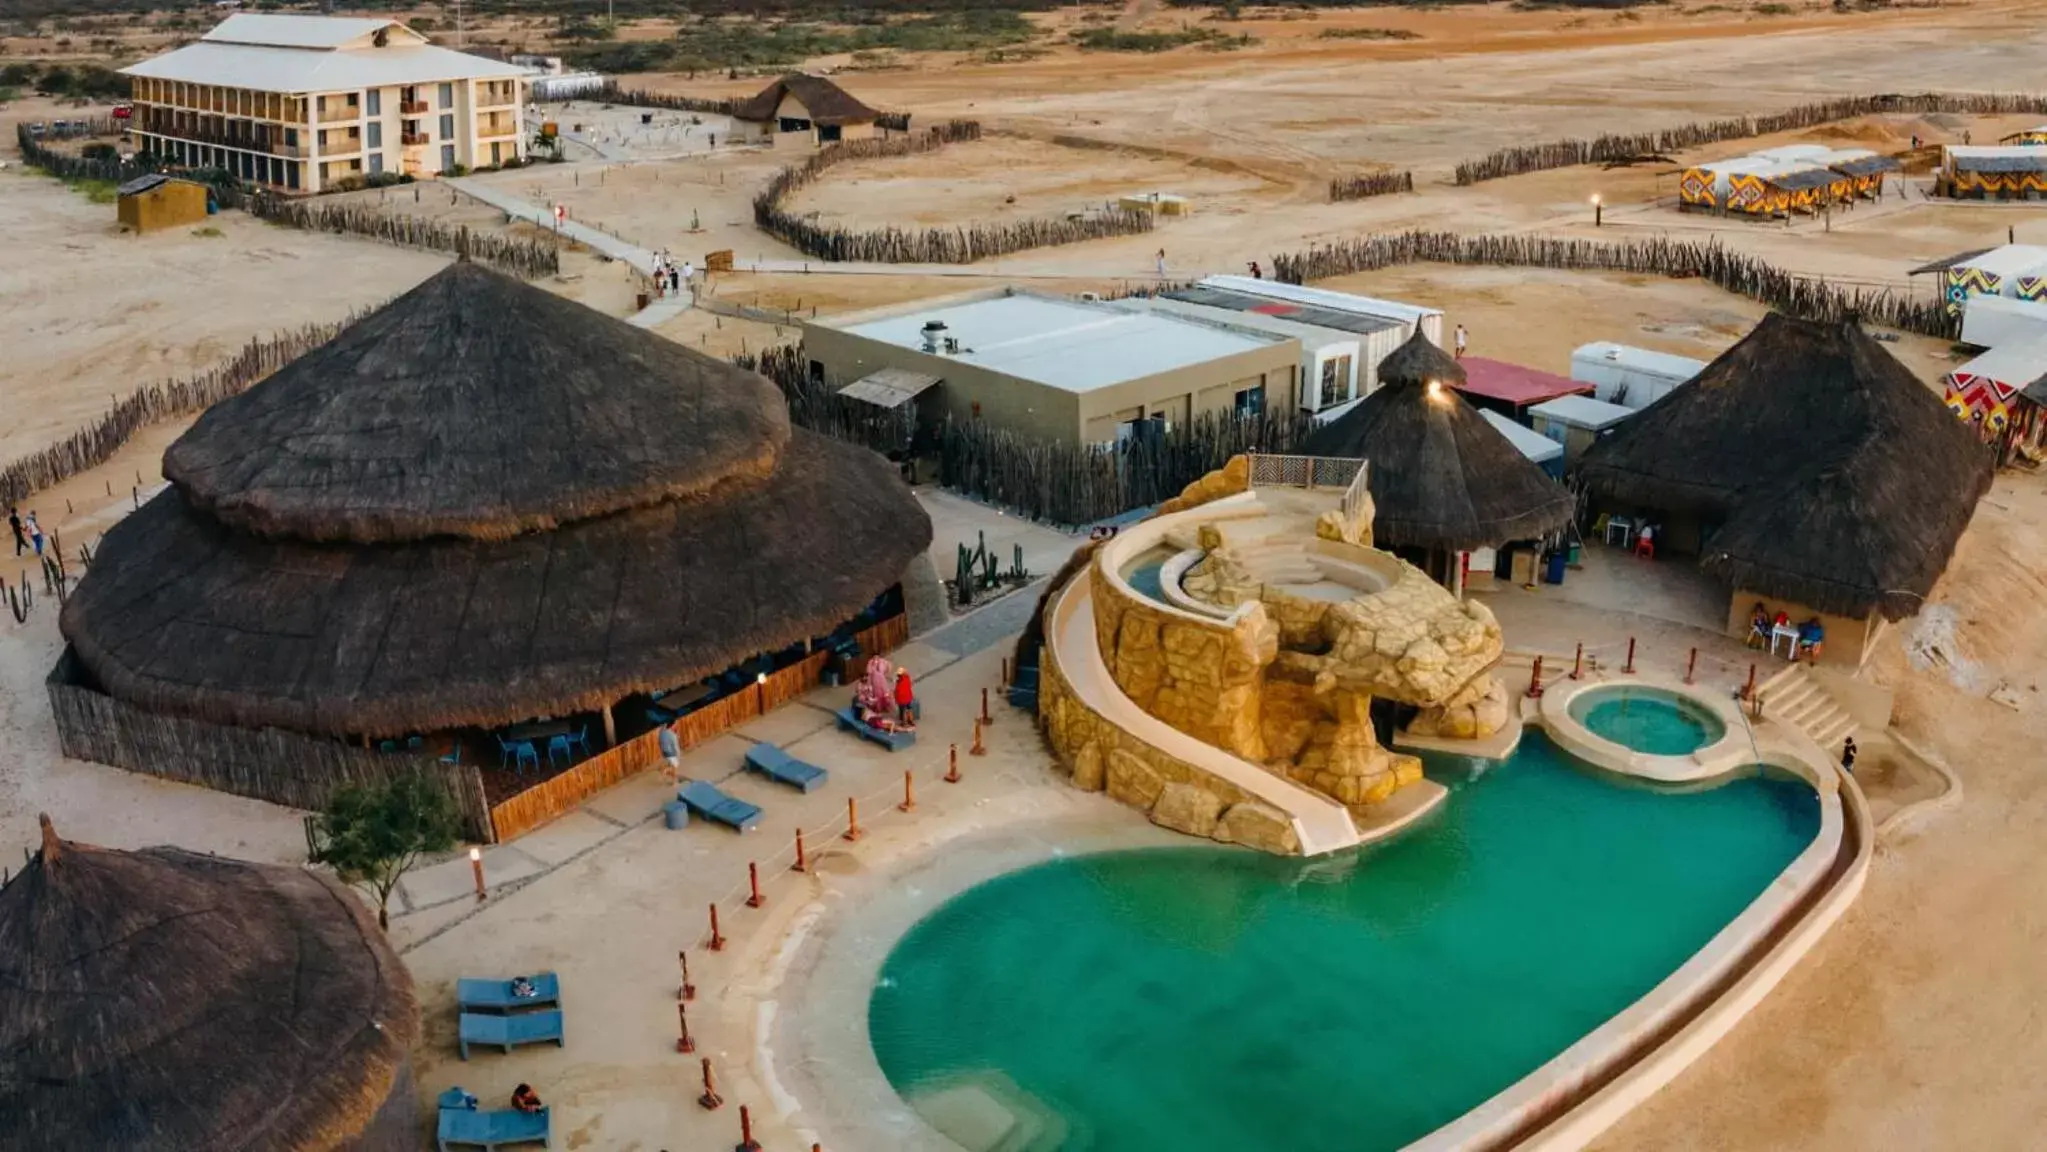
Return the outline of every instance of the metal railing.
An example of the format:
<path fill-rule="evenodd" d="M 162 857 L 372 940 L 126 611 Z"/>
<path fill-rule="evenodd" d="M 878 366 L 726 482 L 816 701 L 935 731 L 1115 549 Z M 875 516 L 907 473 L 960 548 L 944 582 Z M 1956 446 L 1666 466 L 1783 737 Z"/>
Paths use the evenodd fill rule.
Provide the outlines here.
<path fill-rule="evenodd" d="M 1355 525 L 1370 503 L 1369 488 L 1369 463 L 1360 459 L 1358 468 L 1340 500 L 1340 511 L 1346 525 Z"/>
<path fill-rule="evenodd" d="M 1250 454 L 1249 458 L 1250 470 L 1249 482 L 1252 487 L 1349 488 L 1360 488 L 1369 466 L 1363 458 L 1345 458 L 1299 455 Z"/>

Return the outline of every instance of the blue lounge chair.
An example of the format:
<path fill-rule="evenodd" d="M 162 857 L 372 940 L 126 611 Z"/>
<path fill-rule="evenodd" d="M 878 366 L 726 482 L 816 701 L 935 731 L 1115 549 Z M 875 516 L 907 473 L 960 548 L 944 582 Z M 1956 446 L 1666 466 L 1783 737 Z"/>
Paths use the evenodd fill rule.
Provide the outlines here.
<path fill-rule="evenodd" d="M 461 1059 L 468 1060 L 470 1045 L 501 1047 L 508 1055 L 516 1045 L 551 1042 L 563 1047 L 563 1014 L 558 1008 L 519 1014 L 498 1014 L 462 1012 L 459 1018 L 459 1048 Z"/>
<path fill-rule="evenodd" d="M 526 978 L 533 986 L 533 995 L 521 997 L 512 994 L 513 980 L 464 978 L 458 980 L 458 1005 L 462 1012 L 502 1012 L 529 1008 L 560 1007 L 560 988 L 557 973 L 541 971 Z"/>
<path fill-rule="evenodd" d="M 758 825 L 762 812 L 761 808 L 727 795 L 709 782 L 691 781 L 681 785 L 677 797 L 696 814 L 717 822 L 726 824 L 741 832 L 749 831 Z"/>
<path fill-rule="evenodd" d="M 826 770 L 790 756 L 780 748 L 771 744 L 757 742 L 748 751 L 745 758 L 745 766 L 757 771 L 778 782 L 789 785 L 807 793 L 824 784 L 829 776 Z"/>
<path fill-rule="evenodd" d="M 450 1145 L 470 1145 L 492 1150 L 511 1144 L 538 1143 L 544 1147 L 551 1147 L 551 1117 L 547 1107 L 530 1113 L 515 1110 L 489 1111 L 478 1110 L 475 1096 L 458 1087 L 441 1094 L 437 1133 L 438 1152 L 450 1152 Z"/>
<path fill-rule="evenodd" d="M 894 752 L 913 745 L 916 740 L 915 730 L 889 732 L 861 722 L 850 705 L 838 710 L 837 714 L 840 726 L 854 732 L 861 737 L 884 745 Z"/>

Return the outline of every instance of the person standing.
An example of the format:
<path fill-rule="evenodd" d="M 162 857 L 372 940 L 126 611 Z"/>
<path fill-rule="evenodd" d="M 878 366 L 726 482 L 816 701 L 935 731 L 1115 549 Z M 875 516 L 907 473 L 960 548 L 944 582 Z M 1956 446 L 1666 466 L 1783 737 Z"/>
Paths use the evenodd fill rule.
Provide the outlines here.
<path fill-rule="evenodd" d="M 1845 739 L 1841 759 L 1841 764 L 1845 773 L 1852 774 L 1858 751 L 1856 743 L 1851 735 Z"/>
<path fill-rule="evenodd" d="M 1262 271 L 1258 262 L 1254 260 L 1249 263 L 1249 270 L 1252 277 L 1256 280 L 1262 280 Z"/>
<path fill-rule="evenodd" d="M 1165 278 L 1167 270 L 1165 250 L 1162 248 L 1158 250 L 1156 258 L 1156 269 L 1158 278 L 1162 280 Z"/>
<path fill-rule="evenodd" d="M 41 557 L 44 551 L 45 537 L 37 519 L 36 513 L 32 510 L 27 515 L 25 522 L 26 530 L 36 556 Z"/>
<path fill-rule="evenodd" d="M 1455 327 L 1453 338 L 1455 358 L 1462 359 L 1466 352 L 1468 341 L 1468 335 L 1464 326 L 1460 323 Z"/>
<path fill-rule="evenodd" d="M 681 283 L 684 288 L 689 289 L 693 299 L 694 283 L 694 269 L 693 262 L 685 258 L 681 272 Z"/>
<path fill-rule="evenodd" d="M 667 772 L 670 783 L 676 783 L 679 777 L 681 748 L 677 737 L 672 726 L 664 724 L 659 730 L 658 743 L 660 753 L 667 765 Z"/>
<path fill-rule="evenodd" d="M 15 544 L 17 557 L 21 556 L 28 547 L 28 542 L 23 523 L 18 507 L 10 506 L 9 522 Z"/>
<path fill-rule="evenodd" d="M 898 667 L 896 681 L 894 687 L 894 698 L 899 718 L 906 723 L 915 723 L 919 711 L 910 674 L 906 668 Z"/>

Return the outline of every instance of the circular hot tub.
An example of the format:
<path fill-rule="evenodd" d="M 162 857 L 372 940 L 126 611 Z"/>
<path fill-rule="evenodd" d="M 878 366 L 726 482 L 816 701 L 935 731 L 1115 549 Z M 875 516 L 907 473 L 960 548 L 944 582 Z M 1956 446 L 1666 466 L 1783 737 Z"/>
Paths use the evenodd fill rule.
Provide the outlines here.
<path fill-rule="evenodd" d="M 1662 756 L 1687 756 L 1722 739 L 1726 733 L 1724 721 L 1704 704 L 1670 690 L 1638 685 L 1595 686 L 1576 695 L 1569 703 L 1569 716 L 1595 735 L 1639 753 Z"/>

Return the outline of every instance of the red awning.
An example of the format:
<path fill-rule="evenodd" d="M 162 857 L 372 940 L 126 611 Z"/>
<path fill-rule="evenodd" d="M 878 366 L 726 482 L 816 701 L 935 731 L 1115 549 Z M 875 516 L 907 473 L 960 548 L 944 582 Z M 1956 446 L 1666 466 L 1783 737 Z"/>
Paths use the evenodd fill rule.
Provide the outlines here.
<path fill-rule="evenodd" d="M 1458 361 L 1468 377 L 1458 390 L 1477 396 L 1482 396 L 1522 407 L 1570 395 L 1591 395 L 1594 390 L 1593 384 L 1522 366 L 1485 358 L 1467 356 Z"/>

